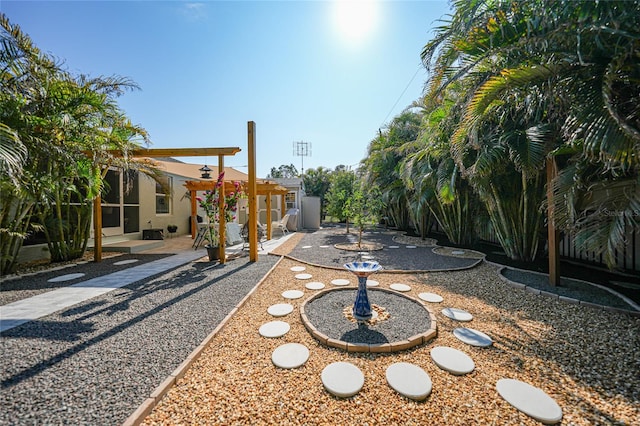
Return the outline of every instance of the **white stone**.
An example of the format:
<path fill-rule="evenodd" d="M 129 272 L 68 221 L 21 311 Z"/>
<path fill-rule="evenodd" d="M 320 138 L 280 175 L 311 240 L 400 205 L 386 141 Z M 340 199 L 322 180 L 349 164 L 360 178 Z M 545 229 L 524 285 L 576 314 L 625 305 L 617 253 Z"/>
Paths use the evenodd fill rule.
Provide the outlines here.
<path fill-rule="evenodd" d="M 351 363 L 345 362 L 335 362 L 325 367 L 321 373 L 321 380 L 326 390 L 337 397 L 346 398 L 353 396 L 361 390 L 364 384 L 364 375 L 360 369 Z"/>
<path fill-rule="evenodd" d="M 287 290 L 282 293 L 282 296 L 287 299 L 298 299 L 304 296 L 304 292 L 300 290 Z"/>
<path fill-rule="evenodd" d="M 502 379 L 497 382 L 496 387 L 499 394 L 508 402 L 517 409 L 531 417 L 545 424 L 553 424 L 558 423 L 562 419 L 563 413 L 559 405 L 550 396 L 540 389 L 529 384 L 515 379 Z"/>
<path fill-rule="evenodd" d="M 400 283 L 394 283 L 390 285 L 390 288 L 396 291 L 403 292 L 407 292 L 411 290 L 411 287 L 408 285 Z"/>
<path fill-rule="evenodd" d="M 273 338 L 280 337 L 287 333 L 290 329 L 290 325 L 286 322 L 282 321 L 272 321 L 262 325 L 259 329 L 259 334 L 264 337 Z"/>
<path fill-rule="evenodd" d="M 119 265 L 117 266 L 124 265 L 138 262 L 140 260 L 136 259 L 128 259 L 126 260 L 125 260 L 114 262 L 113 266 L 114 265 Z"/>
<path fill-rule="evenodd" d="M 435 293 L 423 292 L 418 295 L 419 298 L 425 301 L 433 303 L 439 303 L 443 301 L 443 297 Z"/>
<path fill-rule="evenodd" d="M 60 282 L 72 280 L 82 277 L 86 274 L 83 273 L 71 273 L 73 274 L 69 274 L 63 275 L 49 279 L 47 282 Z"/>
<path fill-rule="evenodd" d="M 370 255 L 361 255 L 362 259 L 369 260 L 375 259 L 375 257 Z"/>
<path fill-rule="evenodd" d="M 335 279 L 331 281 L 331 284 L 338 286 L 345 286 L 350 284 L 350 281 L 346 279 Z"/>
<path fill-rule="evenodd" d="M 295 275 L 295 278 L 300 280 L 304 280 L 312 278 L 312 275 L 307 273 L 300 273 Z"/>
<path fill-rule="evenodd" d="M 369 287 L 375 287 L 379 286 L 379 282 L 376 280 L 367 279 L 366 286 Z"/>
<path fill-rule="evenodd" d="M 294 266 L 290 268 L 291 271 L 296 272 L 301 272 L 305 270 L 306 268 L 303 266 Z"/>
<path fill-rule="evenodd" d="M 414 245 L 413 245 L 407 245 L 406 248 L 409 249 L 414 249 L 418 247 Z"/>
<path fill-rule="evenodd" d="M 448 347 L 438 346 L 440 347 L 435 347 L 430 351 L 431 357 L 437 366 L 455 375 L 461 375 L 469 373 L 473 371 L 475 367 L 473 360 L 465 353 L 456 349 Z"/>
<path fill-rule="evenodd" d="M 314 290 L 319 290 L 324 288 L 325 286 L 323 283 L 319 282 L 310 282 L 305 285 L 305 286 L 307 289 Z"/>
<path fill-rule="evenodd" d="M 297 343 L 290 343 L 279 346 L 272 352 L 272 360 L 273 364 L 280 368 L 289 369 L 296 368 L 304 364 L 309 359 L 309 352 L 308 348 L 301 344 Z"/>
<path fill-rule="evenodd" d="M 323 248 L 328 248 L 331 246 L 327 245 L 321 245 L 318 247 Z"/>
<path fill-rule="evenodd" d="M 293 311 L 294 307 L 290 304 L 286 303 L 283 303 L 279 304 L 271 305 L 267 310 L 267 312 L 271 315 L 275 317 L 279 317 L 284 316 L 289 314 Z"/>
<path fill-rule="evenodd" d="M 454 336 L 463 342 L 470 345 L 478 347 L 487 347 L 493 345 L 493 340 L 486 334 L 474 329 L 462 327 L 453 330 Z"/>
<path fill-rule="evenodd" d="M 464 255 L 465 253 L 465 251 L 457 250 L 455 250 L 451 252 L 451 254 L 456 255 Z"/>
<path fill-rule="evenodd" d="M 390 365 L 386 370 L 386 378 L 389 385 L 400 394 L 408 398 L 420 401 L 426 399 L 432 389 L 432 382 L 429 376 L 423 369 L 416 365 L 404 362 L 399 362 Z"/>
<path fill-rule="evenodd" d="M 471 321 L 473 318 L 472 314 L 464 310 L 456 308 L 446 308 L 441 311 L 443 315 L 454 320 L 464 322 Z"/>
<path fill-rule="evenodd" d="M 393 249 L 397 249 L 400 247 L 396 245 L 390 245 L 392 246 L 388 246 L 388 248 Z"/>
<path fill-rule="evenodd" d="M 302 246 L 303 249 L 308 249 L 313 247 L 311 246 L 307 246 L 309 245 L 305 246 Z"/>

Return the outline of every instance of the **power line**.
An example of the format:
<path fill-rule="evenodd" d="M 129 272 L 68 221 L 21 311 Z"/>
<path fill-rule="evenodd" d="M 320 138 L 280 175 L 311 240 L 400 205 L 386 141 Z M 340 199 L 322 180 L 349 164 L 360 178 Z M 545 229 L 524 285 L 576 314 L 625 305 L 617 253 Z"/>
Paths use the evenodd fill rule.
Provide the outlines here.
<path fill-rule="evenodd" d="M 408 89 L 424 65 L 420 64 L 417 69 L 413 76 L 410 80 L 396 101 L 383 121 L 380 127 L 384 126 L 384 125 L 391 114 Z"/>

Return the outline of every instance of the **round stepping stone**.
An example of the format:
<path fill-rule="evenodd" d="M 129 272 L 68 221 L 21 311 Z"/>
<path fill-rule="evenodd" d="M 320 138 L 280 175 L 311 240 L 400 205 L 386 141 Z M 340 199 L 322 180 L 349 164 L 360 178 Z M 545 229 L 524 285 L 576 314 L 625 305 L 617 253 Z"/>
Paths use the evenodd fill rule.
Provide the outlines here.
<path fill-rule="evenodd" d="M 432 389 L 432 383 L 430 377 L 423 369 L 416 365 L 404 362 L 400 362 L 390 365 L 386 370 L 386 378 L 388 383 L 395 391 L 408 398 L 420 401 L 426 399 Z"/>
<path fill-rule="evenodd" d="M 287 299 L 298 299 L 304 296 L 304 292 L 300 290 L 287 290 L 282 293 L 282 296 Z"/>
<path fill-rule="evenodd" d="M 323 368 L 321 375 L 322 382 L 326 390 L 337 397 L 346 398 L 350 397 L 358 393 L 362 388 L 364 384 L 364 375 L 360 369 L 351 363 L 345 362 L 335 362 Z"/>
<path fill-rule="evenodd" d="M 331 246 L 327 245 L 321 245 L 318 247 L 323 248 L 328 248 Z"/>
<path fill-rule="evenodd" d="M 423 300 L 428 302 L 435 303 L 439 303 L 443 301 L 443 297 L 439 295 L 434 293 L 425 292 L 419 294 L 418 297 Z"/>
<path fill-rule="evenodd" d="M 393 249 L 397 249 L 400 247 L 396 245 L 391 245 L 393 246 L 388 246 L 388 248 Z"/>
<path fill-rule="evenodd" d="M 82 273 L 71 273 L 73 274 L 69 274 L 63 275 L 49 279 L 47 282 L 62 282 L 76 279 L 84 276 L 86 274 Z"/>
<path fill-rule="evenodd" d="M 441 347 L 435 347 L 430 351 L 431 357 L 437 366 L 455 375 L 461 375 L 469 373 L 473 371 L 475 367 L 473 360 L 468 355 L 463 352 L 453 348 L 440 346 Z"/>
<path fill-rule="evenodd" d="M 375 259 L 375 257 L 370 255 L 361 255 L 362 259 L 369 260 Z"/>
<path fill-rule="evenodd" d="M 369 287 L 375 287 L 379 286 L 379 282 L 377 280 L 373 280 L 369 279 L 366 282 L 366 286 Z"/>
<path fill-rule="evenodd" d="M 392 289 L 401 292 L 407 292 L 411 290 L 411 287 L 408 285 L 400 283 L 394 283 L 390 285 L 391 290 Z"/>
<path fill-rule="evenodd" d="M 338 286 L 345 286 L 350 284 L 350 281 L 346 279 L 335 279 L 331 281 L 331 284 Z"/>
<path fill-rule="evenodd" d="M 324 288 L 325 286 L 323 283 L 319 282 L 310 282 L 305 285 L 306 288 L 312 290 L 319 290 Z"/>
<path fill-rule="evenodd" d="M 304 280 L 312 278 L 312 275 L 307 273 L 300 273 L 295 275 L 295 278 L 300 280 Z"/>
<path fill-rule="evenodd" d="M 294 266 L 290 268 L 291 271 L 296 272 L 301 272 L 305 270 L 306 268 L 303 266 Z"/>
<path fill-rule="evenodd" d="M 368 252 L 361 252 L 363 251 L 357 253 L 360 255 L 367 255 L 370 253 Z"/>
<path fill-rule="evenodd" d="M 280 337 L 287 333 L 290 329 L 290 325 L 286 322 L 282 321 L 272 321 L 262 325 L 259 329 L 259 334 L 264 337 L 273 338 Z"/>
<path fill-rule="evenodd" d="M 279 317 L 284 316 L 289 314 L 293 311 L 294 307 L 290 304 L 286 303 L 281 303 L 283 304 L 279 304 L 271 305 L 267 310 L 267 312 L 271 315 L 275 317 Z"/>
<path fill-rule="evenodd" d="M 128 259 L 126 260 L 125 260 L 114 262 L 113 266 L 114 265 L 119 265 L 117 266 L 124 265 L 138 262 L 140 260 L 136 259 Z"/>
<path fill-rule="evenodd" d="M 272 360 L 273 364 L 280 368 L 289 369 L 296 368 L 304 364 L 309 359 L 309 352 L 308 348 L 301 344 L 297 343 L 290 343 L 279 346 L 272 352 Z"/>
<path fill-rule="evenodd" d="M 479 331 L 474 329 L 461 327 L 453 330 L 454 336 L 463 342 L 470 345 L 478 347 L 487 347 L 492 345 L 493 341 L 488 335 Z"/>
<path fill-rule="evenodd" d="M 406 248 L 409 249 L 414 249 L 418 247 L 414 245 L 413 245 L 407 245 Z"/>
<path fill-rule="evenodd" d="M 303 249 L 307 249 L 312 248 L 312 246 L 302 246 Z"/>
<path fill-rule="evenodd" d="M 451 252 L 451 254 L 456 255 L 464 255 L 465 253 L 465 251 L 457 250 L 455 250 Z"/>
<path fill-rule="evenodd" d="M 471 321 L 473 318 L 472 314 L 464 310 L 456 308 L 446 308 L 441 311 L 443 315 L 454 320 L 464 322 Z"/>
<path fill-rule="evenodd" d="M 537 420 L 545 424 L 552 424 L 557 423 L 562 419 L 563 413 L 559 405 L 550 396 L 540 389 L 529 384 L 515 379 L 502 379 L 497 382 L 496 387 L 499 394 L 503 398 L 510 404 L 520 411 Z"/>

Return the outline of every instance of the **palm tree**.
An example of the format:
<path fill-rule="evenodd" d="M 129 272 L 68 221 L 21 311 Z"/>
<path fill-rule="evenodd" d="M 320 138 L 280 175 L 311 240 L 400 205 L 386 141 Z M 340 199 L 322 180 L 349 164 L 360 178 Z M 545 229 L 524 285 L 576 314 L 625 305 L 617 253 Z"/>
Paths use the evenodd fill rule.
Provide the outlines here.
<path fill-rule="evenodd" d="M 538 177 L 547 156 L 570 155 L 569 163 L 597 164 L 598 172 L 581 177 L 571 175 L 575 186 L 571 191 L 559 184 L 571 180 L 561 174 L 554 186 L 557 224 L 590 236 L 576 239 L 586 248 L 607 253 L 606 258 L 611 260 L 613 251 L 623 243 L 622 223 L 638 227 L 631 210 L 638 204 L 638 107 L 639 79 L 637 74 L 640 19 L 639 2 L 570 2 L 557 0 L 552 2 L 530 1 L 457 1 L 452 19 L 423 50 L 423 60 L 436 74 L 430 85 L 431 97 L 440 94 L 453 82 L 463 80 L 471 89 L 471 97 L 461 100 L 468 110 L 453 140 L 454 157 L 470 178 L 477 177 L 476 188 L 490 187 L 491 181 L 482 184 L 483 171 L 491 172 L 499 160 L 507 159 L 522 177 L 520 191 L 525 192 L 525 184 L 539 188 Z M 569 192 L 580 192 L 602 179 L 624 182 L 625 203 L 615 203 L 624 208 L 618 219 L 605 219 L 576 205 L 560 206 L 581 197 L 563 197 Z M 487 190 L 483 190 L 483 197 L 490 211 L 498 208 L 499 191 L 492 206 Z M 470 150 L 475 150 L 478 156 L 470 165 L 464 164 L 462 157 Z M 514 220 L 503 215 L 501 227 L 506 228 Z M 566 170 L 570 174 L 591 169 L 583 166 Z M 575 221 L 578 211 L 593 220 Z M 528 209 L 534 209 L 537 196 L 534 190 Z M 600 207 L 615 201 L 599 196 Z M 524 211 L 516 213 L 524 225 Z M 536 224 L 535 218 L 528 218 L 528 224 Z M 535 243 L 529 238 L 529 253 Z"/>

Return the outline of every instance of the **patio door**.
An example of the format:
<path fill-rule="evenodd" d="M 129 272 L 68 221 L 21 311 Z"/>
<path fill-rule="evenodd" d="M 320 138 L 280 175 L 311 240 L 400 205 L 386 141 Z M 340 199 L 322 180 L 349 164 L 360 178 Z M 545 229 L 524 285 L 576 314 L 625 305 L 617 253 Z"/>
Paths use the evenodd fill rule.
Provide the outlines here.
<path fill-rule="evenodd" d="M 120 170 L 110 169 L 107 173 L 104 180 L 104 188 L 102 192 L 102 232 L 105 237 L 124 234 L 123 219 L 122 192 L 123 188 L 122 181 L 122 174 Z"/>

